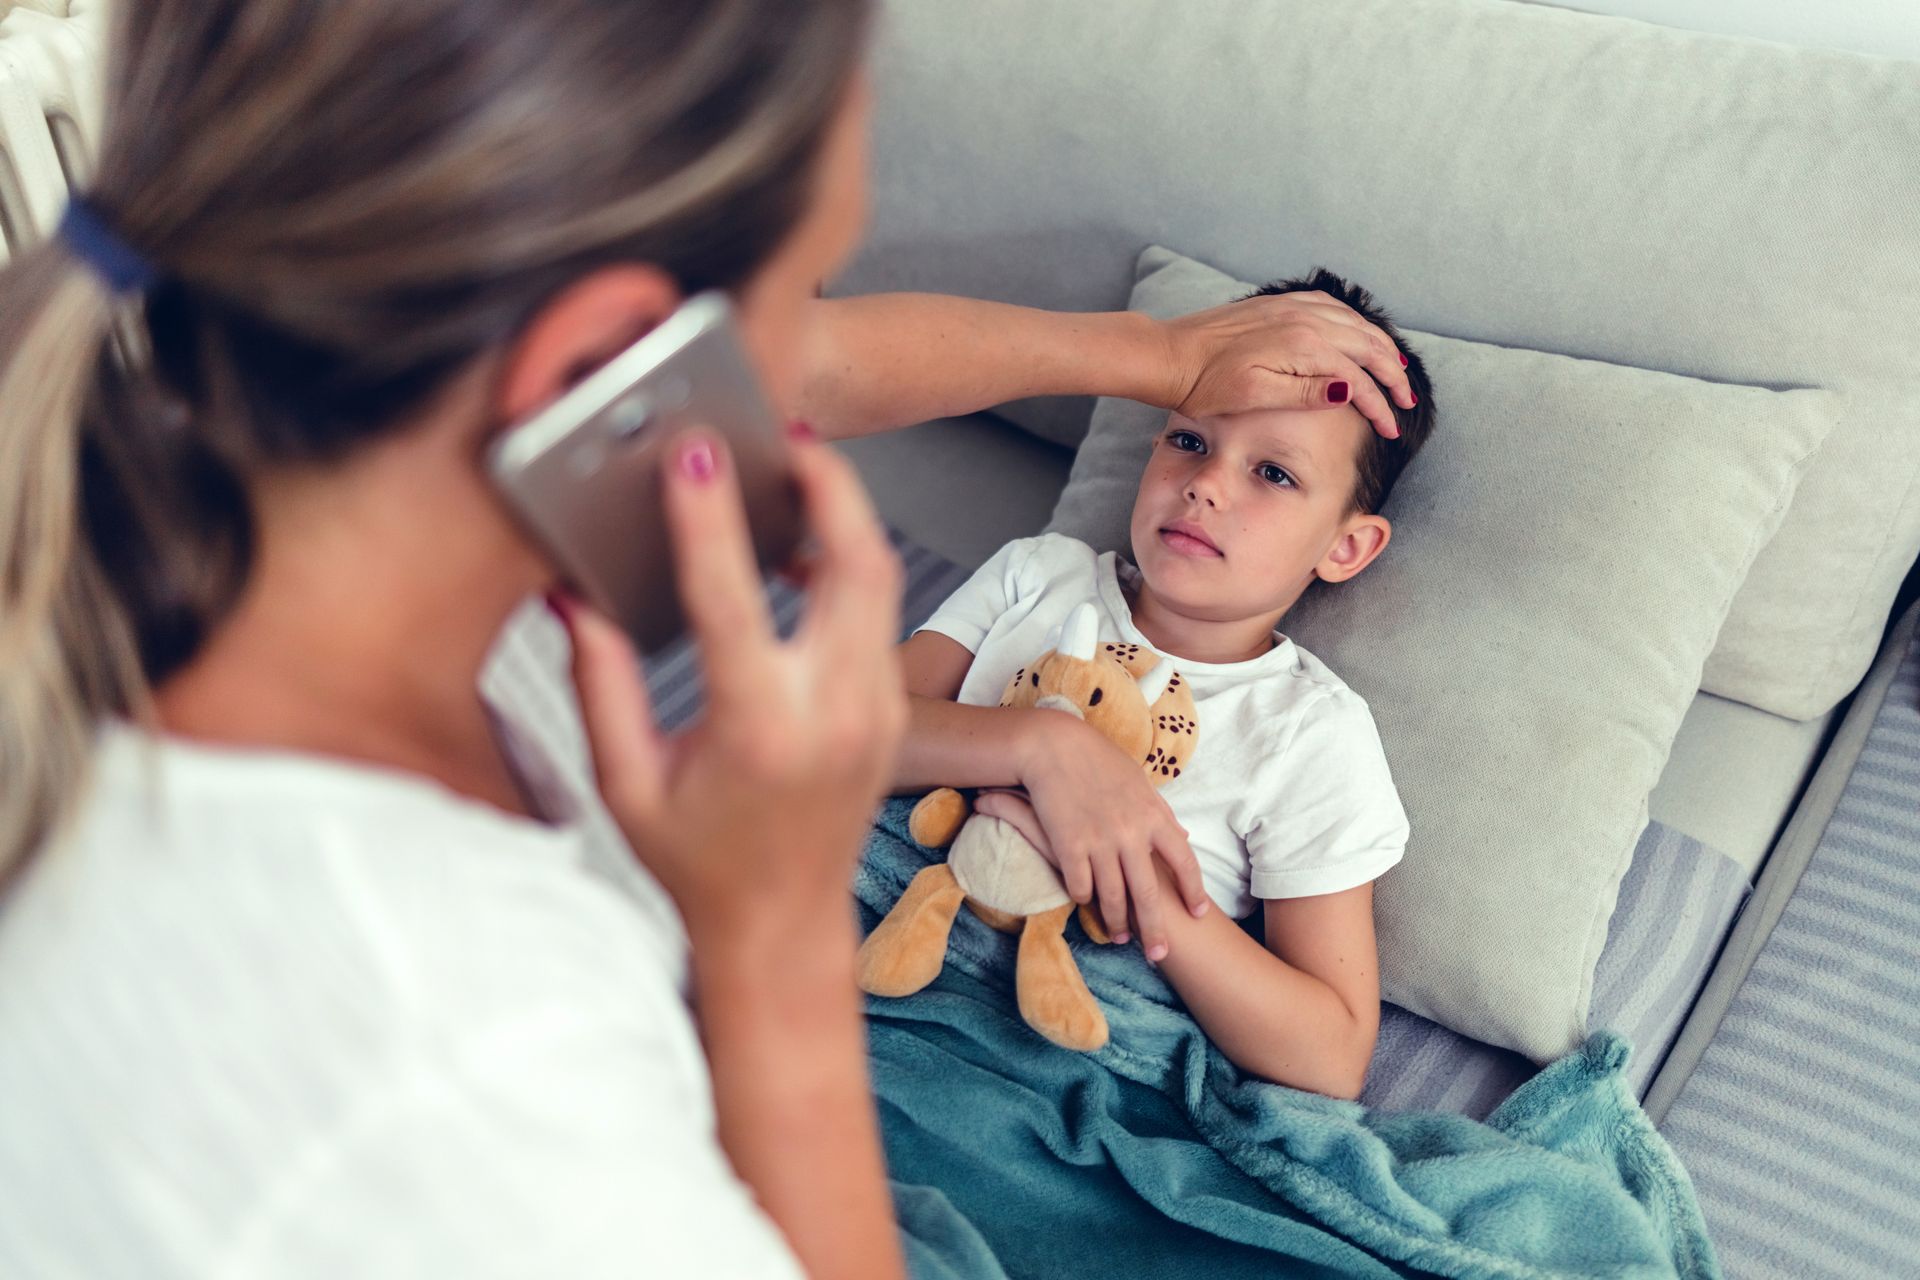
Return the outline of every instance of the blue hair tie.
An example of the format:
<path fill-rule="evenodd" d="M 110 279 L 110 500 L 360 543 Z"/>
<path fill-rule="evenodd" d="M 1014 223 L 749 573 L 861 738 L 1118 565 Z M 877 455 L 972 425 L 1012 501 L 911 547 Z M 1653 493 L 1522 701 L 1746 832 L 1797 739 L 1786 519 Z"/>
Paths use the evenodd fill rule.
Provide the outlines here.
<path fill-rule="evenodd" d="M 151 265 L 109 227 L 99 210 L 82 196 L 75 196 L 68 205 L 58 232 L 75 254 L 89 265 L 115 293 L 144 292 L 157 281 L 157 274 Z"/>

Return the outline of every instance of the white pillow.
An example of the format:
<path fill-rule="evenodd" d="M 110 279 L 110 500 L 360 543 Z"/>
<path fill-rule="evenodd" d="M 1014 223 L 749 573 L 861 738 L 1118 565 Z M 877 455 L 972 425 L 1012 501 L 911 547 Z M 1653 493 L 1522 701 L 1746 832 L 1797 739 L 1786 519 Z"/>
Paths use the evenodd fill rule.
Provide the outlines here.
<path fill-rule="evenodd" d="M 1406 859 L 1379 881 L 1376 904 L 1385 998 L 1462 1033 L 1546 1061 L 1574 1048 L 1585 1034 L 1594 974 L 1621 879 L 1647 818 L 1647 802 L 1737 588 L 1785 513 L 1806 462 L 1834 425 L 1838 396 L 1823 390 L 1774 391 L 1409 332 L 1432 377 L 1438 424 L 1385 505 L 1395 536 L 1381 558 L 1350 583 L 1314 587 L 1280 624 L 1368 700 L 1413 829 Z M 1165 413 L 1129 401 L 1101 399 L 1049 527 L 1123 552 L 1138 478 Z M 1252 287 L 1160 247 L 1140 254 L 1131 308 L 1166 318 L 1240 297 Z"/>

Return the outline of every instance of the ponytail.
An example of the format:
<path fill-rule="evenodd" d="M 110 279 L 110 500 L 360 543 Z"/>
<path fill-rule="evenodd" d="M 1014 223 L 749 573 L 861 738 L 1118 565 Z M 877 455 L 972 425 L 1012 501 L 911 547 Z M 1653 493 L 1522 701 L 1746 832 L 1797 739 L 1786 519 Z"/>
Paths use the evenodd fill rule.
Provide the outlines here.
<path fill-rule="evenodd" d="M 12 880 L 70 811 L 83 786 L 95 726 L 102 715 L 115 712 L 145 715 L 148 695 L 132 627 L 83 534 L 81 464 L 84 419 L 99 402 L 102 368 L 112 363 L 108 341 L 118 306 L 99 277 L 56 238 L 21 255 L 0 276 L 0 886 Z"/>

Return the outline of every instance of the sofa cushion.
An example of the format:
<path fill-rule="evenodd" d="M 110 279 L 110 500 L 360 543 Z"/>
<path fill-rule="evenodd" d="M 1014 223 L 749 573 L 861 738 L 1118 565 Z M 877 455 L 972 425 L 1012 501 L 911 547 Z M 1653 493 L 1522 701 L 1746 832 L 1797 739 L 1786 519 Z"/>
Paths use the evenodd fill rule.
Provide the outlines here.
<path fill-rule="evenodd" d="M 1315 584 L 1280 625 L 1369 701 L 1414 833 L 1404 862 L 1380 880 L 1376 896 L 1383 989 L 1387 999 L 1470 1036 L 1545 1060 L 1571 1050 L 1585 1034 L 1594 975 L 1621 878 L 1648 817 L 1647 805 L 1735 591 L 1787 508 L 1806 462 L 1831 429 L 1841 397 L 1819 390 L 1774 391 L 1409 332 L 1432 377 L 1438 416 L 1434 435 L 1404 472 L 1384 510 L 1396 529 L 1387 551 L 1357 579 L 1335 586 Z M 1101 399 L 1050 527 L 1125 552 L 1133 494 L 1164 412 L 1124 400 Z M 1158 246 L 1141 254 L 1132 307 L 1164 318 L 1244 296 L 1251 286 Z"/>
<path fill-rule="evenodd" d="M 1703 678 L 1707 690 L 1798 719 L 1822 714 L 1858 682 L 1873 656 L 1901 579 L 1920 547 L 1920 221 L 1920 63 L 1791 47 L 1496 0 L 1134 0 L 1121 22 L 1101 0 L 985 0 L 948 4 L 891 3 L 876 50 L 875 189 L 869 241 L 839 289 L 930 289 L 1078 311 L 1124 307 L 1129 264 L 1146 243 L 1174 244 L 1244 278 L 1324 264 L 1373 286 L 1408 324 L 1461 337 L 1736 383 L 1847 388 L 1850 405 L 1738 595 Z M 1009 405 L 1005 412 L 1061 441 L 1085 432 L 1087 400 Z"/>

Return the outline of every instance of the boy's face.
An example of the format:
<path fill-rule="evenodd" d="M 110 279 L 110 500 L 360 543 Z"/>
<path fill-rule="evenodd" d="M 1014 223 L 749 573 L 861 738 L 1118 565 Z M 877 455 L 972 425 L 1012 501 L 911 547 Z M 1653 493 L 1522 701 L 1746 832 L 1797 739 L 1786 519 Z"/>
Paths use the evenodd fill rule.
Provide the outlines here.
<path fill-rule="evenodd" d="M 1359 452 L 1373 428 L 1351 405 L 1333 410 L 1266 410 L 1197 419 L 1170 414 L 1143 474 L 1130 524 L 1135 562 L 1155 597 L 1190 618 L 1233 621 L 1286 610 L 1315 576 L 1338 582 L 1359 573 L 1385 546 L 1391 530 L 1386 519 L 1353 509 Z"/>

